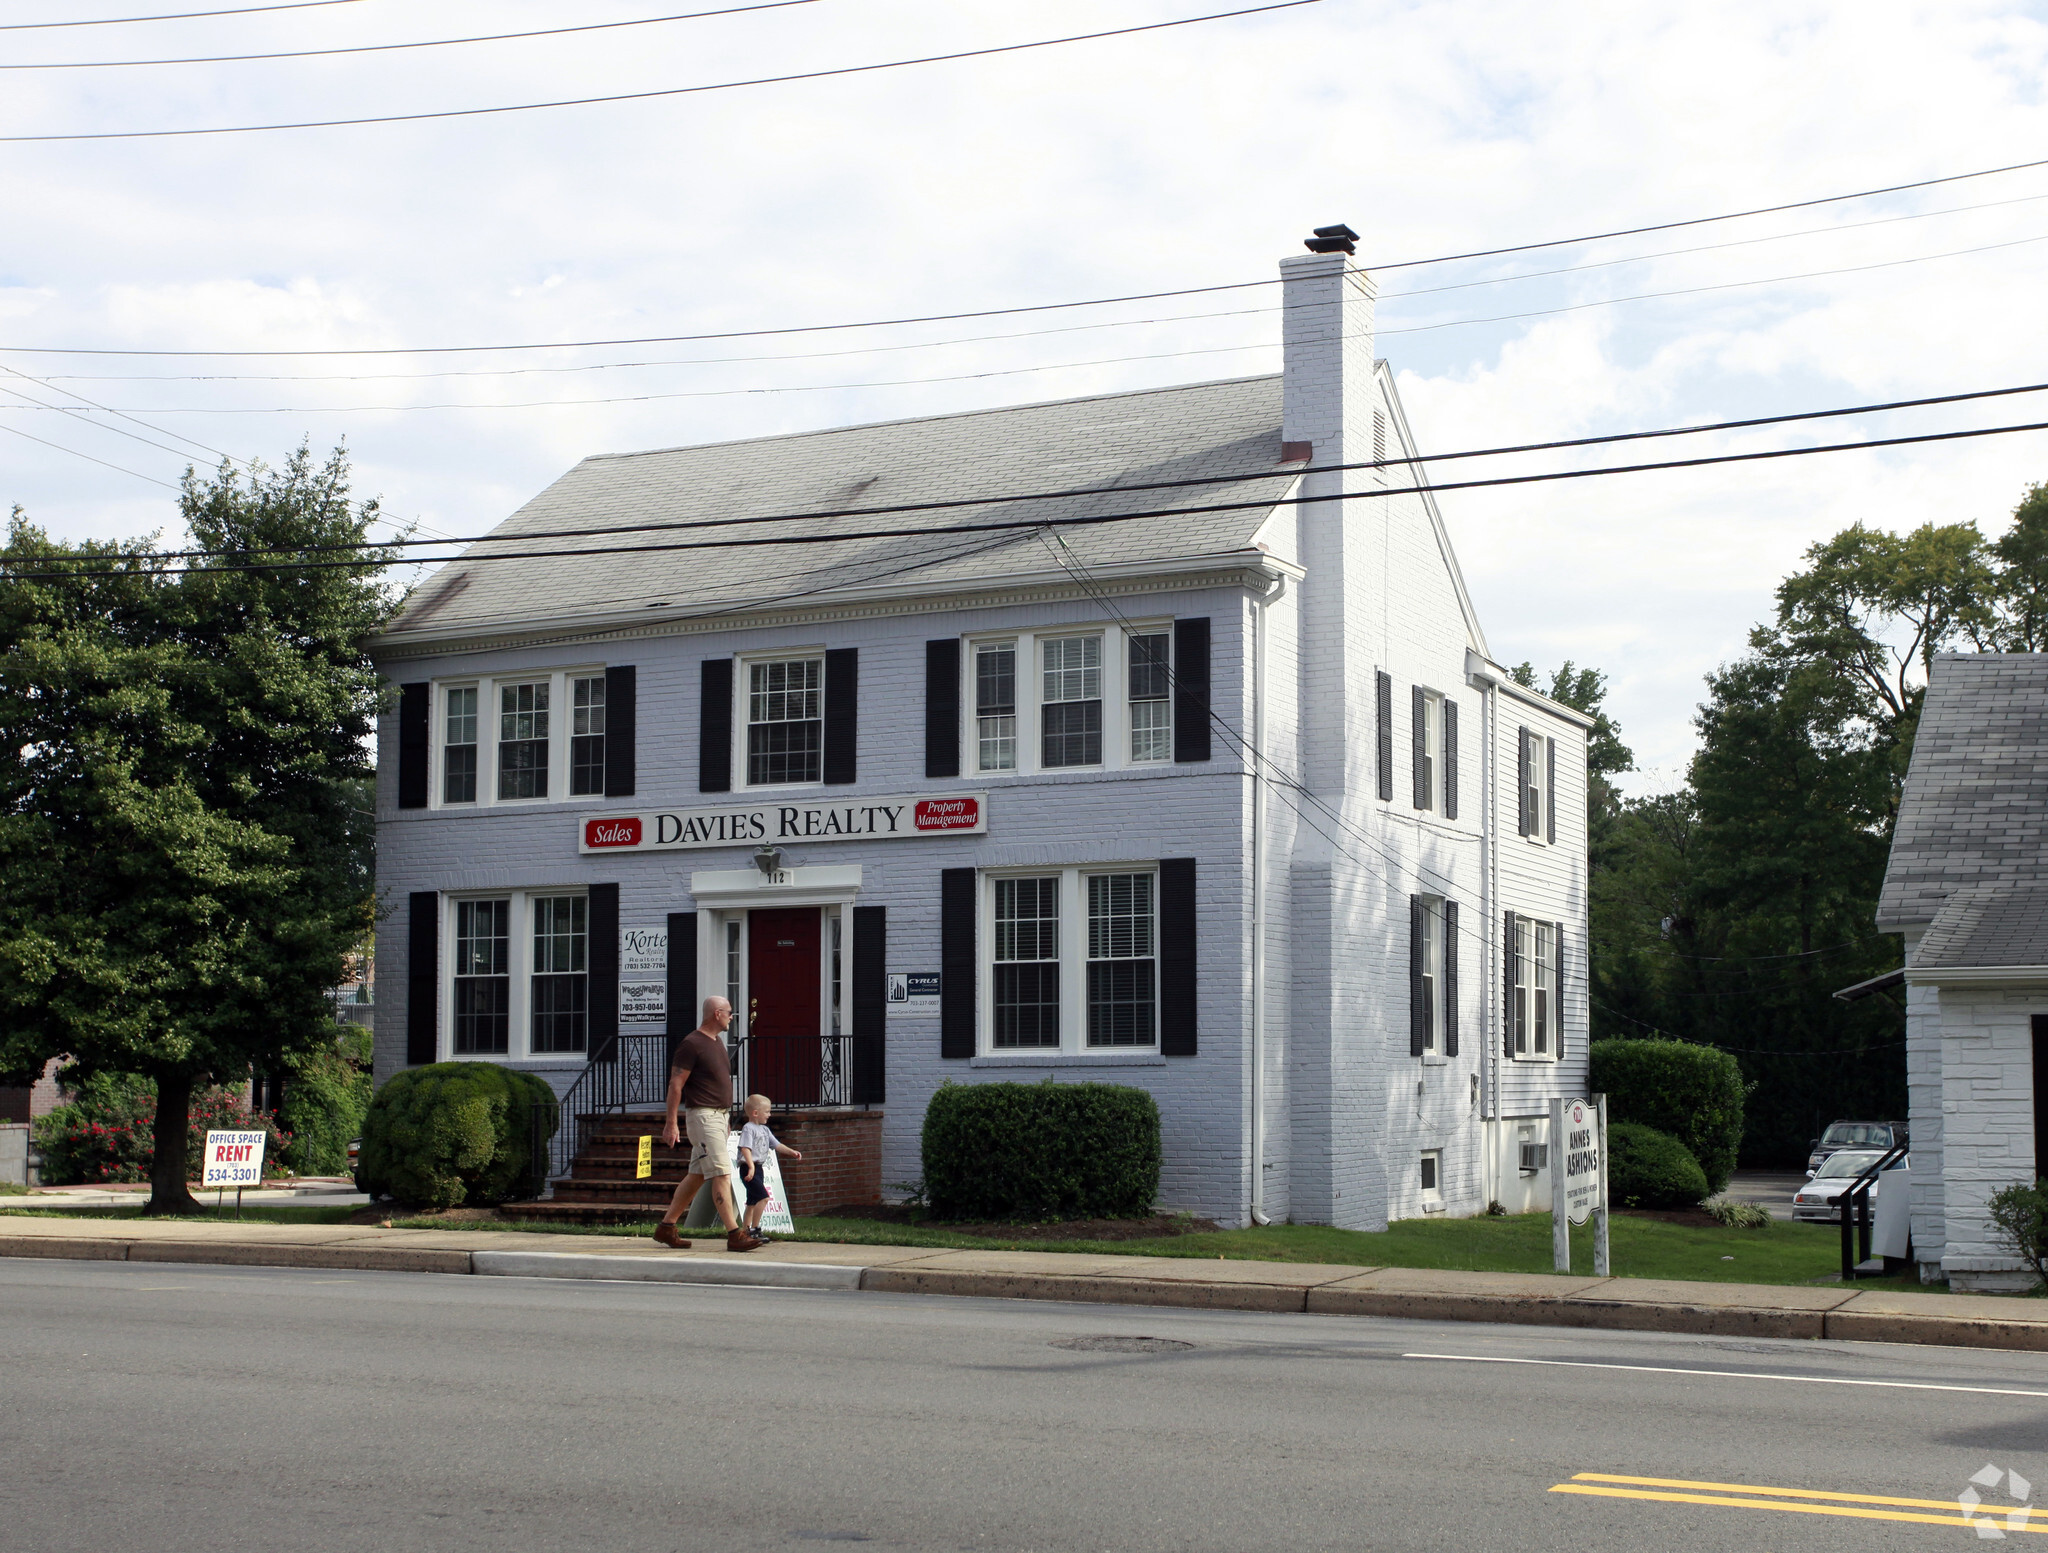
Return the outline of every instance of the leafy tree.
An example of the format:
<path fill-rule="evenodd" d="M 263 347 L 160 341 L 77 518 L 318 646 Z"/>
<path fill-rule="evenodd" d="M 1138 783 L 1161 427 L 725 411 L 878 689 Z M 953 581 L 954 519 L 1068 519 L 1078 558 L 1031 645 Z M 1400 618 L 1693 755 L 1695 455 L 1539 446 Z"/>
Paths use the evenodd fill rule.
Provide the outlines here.
<path fill-rule="evenodd" d="M 2014 512 L 2014 525 L 1990 547 L 2000 565 L 2001 624 L 1996 639 L 2001 650 L 2020 652 L 2048 651 L 2048 484 L 2032 485 Z"/>
<path fill-rule="evenodd" d="M 281 468 L 186 476 L 179 507 L 197 550 L 220 553 L 163 576 L 148 557 L 151 543 L 60 545 L 16 515 L 0 558 L 0 853 L 9 888 L 0 904 L 0 1073 L 18 1079 L 62 1055 L 75 1079 L 110 1073 L 144 1075 L 158 1088 L 150 1211 L 193 1211 L 184 1173 L 193 1087 L 281 1069 L 335 1037 L 328 992 L 372 920 L 372 816 L 360 799 L 379 684 L 363 645 L 389 612 L 378 577 L 391 555 L 368 542 L 376 503 L 351 501 L 343 452 L 317 466 L 304 446 Z M 258 565 L 303 557 L 305 564 L 260 571 Z"/>

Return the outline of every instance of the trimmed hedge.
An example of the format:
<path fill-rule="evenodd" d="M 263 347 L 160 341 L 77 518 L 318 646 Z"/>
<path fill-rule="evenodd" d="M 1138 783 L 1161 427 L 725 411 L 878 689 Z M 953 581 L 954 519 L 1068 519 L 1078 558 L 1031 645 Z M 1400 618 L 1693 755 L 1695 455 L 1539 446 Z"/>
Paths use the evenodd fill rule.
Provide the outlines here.
<path fill-rule="evenodd" d="M 1708 1183 L 1702 1168 L 1680 1139 L 1640 1124 L 1610 1123 L 1608 1134 L 1608 1182 L 1610 1203 L 1615 1207 L 1661 1209 L 1691 1207 L 1708 1196 Z"/>
<path fill-rule="evenodd" d="M 365 1192 L 427 1207 L 481 1206 L 501 1203 L 531 1186 L 530 1107 L 554 1105 L 553 1090 L 537 1076 L 489 1063 L 451 1062 L 408 1069 L 394 1075 L 372 1098 L 363 1126 L 356 1181 Z"/>
<path fill-rule="evenodd" d="M 1608 1097 L 1610 1121 L 1636 1123 L 1671 1135 L 1683 1143 L 1705 1175 L 1709 1193 L 1723 1191 L 1736 1164 L 1743 1131 L 1744 1085 L 1736 1059 L 1724 1051 L 1693 1043 L 1665 1040 L 1608 1039 L 1591 1043 L 1589 1088 Z"/>
<path fill-rule="evenodd" d="M 1050 1080 L 1040 1083 L 943 1084 L 927 1106 L 922 1133 L 924 1185 L 930 1212 L 935 1219 L 963 1221 L 1014 1220 L 1051 1221 L 1142 1216 L 1151 1210 L 1159 1187 L 1162 1157 L 1159 1111 L 1153 1097 L 1142 1089 L 1098 1083 L 1061 1084 Z"/>

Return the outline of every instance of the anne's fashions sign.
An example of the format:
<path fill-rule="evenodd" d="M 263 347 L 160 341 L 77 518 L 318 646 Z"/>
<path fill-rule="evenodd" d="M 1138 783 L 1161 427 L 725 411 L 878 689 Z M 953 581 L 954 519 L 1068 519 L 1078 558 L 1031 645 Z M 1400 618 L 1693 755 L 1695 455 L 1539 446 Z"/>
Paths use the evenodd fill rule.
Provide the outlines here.
<path fill-rule="evenodd" d="M 866 798 L 843 802 L 801 802 L 723 805 L 713 808 L 643 812 L 590 818 L 581 822 L 578 850 L 583 853 L 691 849 L 744 845 L 987 833 L 987 795 L 975 793 Z"/>

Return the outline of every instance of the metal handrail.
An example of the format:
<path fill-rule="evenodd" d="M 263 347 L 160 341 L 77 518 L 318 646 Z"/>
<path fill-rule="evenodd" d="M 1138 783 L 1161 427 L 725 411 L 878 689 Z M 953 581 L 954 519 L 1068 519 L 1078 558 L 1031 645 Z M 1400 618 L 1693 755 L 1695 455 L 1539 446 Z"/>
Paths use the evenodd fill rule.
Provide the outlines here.
<path fill-rule="evenodd" d="M 880 1044 L 877 1038 L 851 1035 L 785 1036 L 748 1035 L 729 1042 L 732 1053 L 736 1104 L 755 1092 L 767 1094 L 778 1111 L 839 1107 L 866 1107 L 882 1103 Z"/>
<path fill-rule="evenodd" d="M 553 1108 L 558 1120 L 550 1137 L 542 1138 L 539 1128 L 545 1107 L 535 1107 L 534 1157 L 537 1196 L 553 1181 L 568 1177 L 599 1116 L 620 1113 L 634 1106 L 658 1106 L 664 1102 L 667 1079 L 669 1041 L 666 1032 L 650 1034 L 622 1034 L 610 1037 L 596 1050 L 585 1069 Z"/>
<path fill-rule="evenodd" d="M 1855 1281 L 1857 1264 L 1869 1258 L 1872 1244 L 1872 1219 L 1869 1194 L 1880 1174 L 1909 1153 L 1908 1145 L 1896 1145 L 1861 1173 L 1852 1179 L 1836 1199 L 1841 1231 L 1841 1275 L 1844 1282 Z"/>

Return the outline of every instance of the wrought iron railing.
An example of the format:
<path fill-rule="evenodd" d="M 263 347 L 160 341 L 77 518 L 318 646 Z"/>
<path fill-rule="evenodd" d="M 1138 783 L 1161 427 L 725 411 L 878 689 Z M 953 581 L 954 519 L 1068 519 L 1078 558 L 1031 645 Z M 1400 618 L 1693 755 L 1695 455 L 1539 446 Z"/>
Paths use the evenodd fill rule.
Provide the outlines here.
<path fill-rule="evenodd" d="M 880 1040 L 869 1036 L 770 1036 L 748 1035 L 731 1042 L 734 1064 L 735 1104 L 754 1092 L 767 1095 L 778 1110 L 877 1105 L 884 1099 Z"/>
<path fill-rule="evenodd" d="M 1857 1266 L 1871 1257 L 1873 1225 L 1870 1195 L 1881 1174 L 1908 1156 L 1908 1146 L 1898 1145 L 1889 1150 L 1848 1183 L 1835 1201 L 1839 1211 L 1841 1274 L 1843 1282 L 1855 1281 Z"/>
<path fill-rule="evenodd" d="M 636 1108 L 654 1108 L 664 1104 L 670 1042 L 664 1033 L 620 1035 L 606 1039 L 548 1118 L 545 1107 L 535 1107 L 533 1158 L 536 1164 L 536 1196 L 552 1181 L 567 1177 L 600 1117 Z M 542 1131 L 552 1123 L 550 1133 L 543 1139 Z"/>

